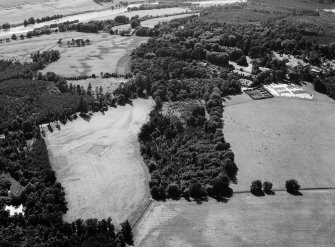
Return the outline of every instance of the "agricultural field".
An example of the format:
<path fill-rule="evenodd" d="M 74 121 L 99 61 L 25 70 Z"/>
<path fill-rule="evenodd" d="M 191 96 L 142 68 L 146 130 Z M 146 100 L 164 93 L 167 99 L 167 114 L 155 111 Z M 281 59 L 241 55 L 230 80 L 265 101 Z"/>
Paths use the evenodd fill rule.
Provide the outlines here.
<path fill-rule="evenodd" d="M 333 222 L 335 213 L 334 202 L 335 191 L 304 191 L 303 196 L 297 197 L 284 192 L 277 192 L 275 196 L 255 197 L 249 194 L 237 194 L 226 203 L 218 202 L 211 200 L 200 205 L 194 202 L 180 201 L 170 201 L 163 203 L 156 202 L 144 216 L 142 220 L 134 229 L 135 237 L 135 246 L 143 247 L 166 246 L 176 246 L 191 247 L 206 246 L 210 247 L 225 246 L 327 246 L 335 246 L 334 234 L 335 230 Z"/>
<path fill-rule="evenodd" d="M 237 99 L 235 105 L 226 105 L 223 115 L 225 139 L 232 144 L 232 149 L 235 154 L 235 161 L 239 169 L 237 177 L 239 182 L 231 187 L 236 191 L 248 190 L 252 181 L 258 179 L 272 181 L 276 189 L 284 189 L 286 179 L 296 178 L 302 187 L 308 188 L 327 187 L 333 187 L 335 182 L 334 177 L 335 168 L 333 164 L 335 154 L 332 148 L 335 144 L 335 130 L 334 126 L 335 112 L 334 108 L 335 102 L 331 99 L 312 90 L 309 85 L 302 87 L 314 95 L 313 100 L 294 99 L 277 97 L 265 100 L 247 101 L 238 96 L 241 100 L 240 105 Z"/>
<path fill-rule="evenodd" d="M 102 72 L 107 72 L 111 73 L 116 72 L 120 74 L 124 74 L 130 71 L 129 67 L 131 51 L 141 43 L 146 41 L 149 38 L 133 36 L 130 37 L 112 36 L 108 34 L 90 34 L 75 32 L 67 32 L 41 36 L 31 39 L 19 40 L 15 42 L 0 44 L 0 53 L 2 58 L 14 58 L 22 61 L 29 61 L 31 53 L 39 51 L 52 50 L 59 50 L 61 54 L 61 58 L 56 62 L 49 65 L 41 72 L 45 73 L 51 71 L 63 76 L 67 76 L 90 75 L 94 73 L 98 75 Z M 67 42 L 73 39 L 89 39 L 91 44 L 84 47 L 67 46 Z M 57 40 L 62 39 L 63 45 L 58 45 Z"/>
<path fill-rule="evenodd" d="M 133 101 L 133 106 L 128 105 L 121 107 L 111 108 L 103 115 L 96 114 L 88 121 L 80 118 L 61 127 L 59 132 L 55 127 L 53 133 L 46 129 L 46 137 L 52 166 L 56 173 L 58 180 L 64 186 L 69 210 L 64 216 L 64 220 L 70 222 L 78 218 L 95 218 L 102 219 L 111 216 L 114 222 L 120 222 L 128 217 L 142 202 L 148 198 L 148 176 L 147 169 L 142 160 L 137 139 L 137 135 L 141 126 L 146 121 L 154 101 L 139 99 Z"/>
<path fill-rule="evenodd" d="M 93 0 L 75 0 L 71 1 L 63 0 L 51 0 L 47 1 L 35 0 L 26 1 L 22 0 L 16 1 L 12 1 L 0 0 L 0 8 L 1 24 L 5 22 L 9 22 L 10 24 L 23 23 L 23 19 L 27 19 L 30 17 L 38 18 L 43 17 L 48 15 L 50 16 L 56 14 L 69 15 L 86 11 L 95 11 L 99 10 L 104 9 L 104 7 L 95 3 Z"/>

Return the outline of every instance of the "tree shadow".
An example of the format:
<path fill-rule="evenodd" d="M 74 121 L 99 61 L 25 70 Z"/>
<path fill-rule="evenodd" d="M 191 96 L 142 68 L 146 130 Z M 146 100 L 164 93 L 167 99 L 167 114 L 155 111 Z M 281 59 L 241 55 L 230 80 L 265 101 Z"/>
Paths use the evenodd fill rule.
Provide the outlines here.
<path fill-rule="evenodd" d="M 229 199 L 225 197 L 222 196 L 218 196 L 214 198 L 217 202 L 228 203 Z"/>
<path fill-rule="evenodd" d="M 265 193 L 263 191 L 259 190 L 251 190 L 251 192 L 254 196 L 261 197 L 265 196 Z"/>
<path fill-rule="evenodd" d="M 57 124 L 56 127 L 58 130 L 59 132 L 61 129 L 61 128 L 59 124 Z"/>
<path fill-rule="evenodd" d="M 299 191 L 291 191 L 287 190 L 288 193 L 295 196 L 302 196 L 303 194 Z"/>
<path fill-rule="evenodd" d="M 49 131 L 52 133 L 53 133 L 53 129 L 49 123 L 47 126 Z"/>
<path fill-rule="evenodd" d="M 275 195 L 275 192 L 272 190 L 267 190 L 263 192 L 267 195 Z"/>

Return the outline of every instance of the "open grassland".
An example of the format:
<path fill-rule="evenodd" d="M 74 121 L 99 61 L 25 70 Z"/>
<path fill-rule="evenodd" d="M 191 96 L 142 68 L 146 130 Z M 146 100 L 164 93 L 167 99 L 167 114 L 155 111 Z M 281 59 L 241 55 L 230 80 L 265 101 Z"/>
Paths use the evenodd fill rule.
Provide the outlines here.
<path fill-rule="evenodd" d="M 276 195 L 259 198 L 246 194 L 240 194 L 236 195 L 226 203 L 222 203 L 211 200 L 200 205 L 194 202 L 178 201 L 169 201 L 165 203 L 156 203 L 144 216 L 142 220 L 135 229 L 135 246 L 144 247 L 165 246 L 188 247 L 246 246 L 331 246 L 335 245 L 334 235 L 335 231 L 334 223 L 335 217 L 335 191 L 303 191 L 304 195 L 299 197 L 293 196 L 284 192 L 277 192 Z"/>
<path fill-rule="evenodd" d="M 334 175 L 335 171 L 334 163 L 335 155 L 333 148 L 335 144 L 335 131 L 334 122 L 335 118 L 334 101 L 323 95 L 317 94 L 313 90 L 314 100 L 305 100 L 282 98 L 276 98 L 254 101 L 249 101 L 241 96 L 236 96 L 239 100 L 233 98 L 235 105 L 230 105 L 228 100 L 223 114 L 225 138 L 232 146 L 236 163 L 239 168 L 237 185 L 233 185 L 234 191 L 248 190 L 252 181 L 257 179 L 272 181 L 275 188 L 284 189 L 286 179 L 295 178 L 300 182 L 301 186 L 306 188 L 325 187 L 333 187 L 335 183 Z M 310 90 L 306 84 L 304 90 Z"/>
<path fill-rule="evenodd" d="M 149 38 L 135 36 L 127 37 L 123 37 L 115 35 L 103 34 L 91 34 L 75 32 L 67 32 L 41 36 L 31 39 L 19 40 L 15 42 L 0 44 L 0 58 L 15 58 L 21 60 L 29 60 L 30 54 L 37 51 L 54 50 L 59 50 L 61 54 L 61 58 L 56 62 L 46 67 L 42 72 L 46 72 L 51 71 L 64 76 L 72 76 L 98 74 L 104 72 L 124 74 L 129 72 L 130 55 L 131 51 L 141 43 Z M 67 42 L 73 39 L 89 39 L 91 44 L 84 47 L 67 46 Z M 63 39 L 63 45 L 59 46 L 56 41 Z"/>
<path fill-rule="evenodd" d="M 59 132 L 56 128 L 52 134 L 46 129 L 46 137 L 52 166 L 56 173 L 57 178 L 65 188 L 67 202 L 69 210 L 63 218 L 67 221 L 72 221 L 78 218 L 95 218 L 102 219 L 111 216 L 116 223 L 124 220 L 148 197 L 147 172 L 140 153 L 137 137 L 140 128 L 145 121 L 153 105 L 153 101 L 149 100 L 138 99 L 133 101 L 133 106 L 128 105 L 116 108 L 111 108 L 103 115 L 95 114 L 89 122 L 80 118 L 61 127 Z"/>

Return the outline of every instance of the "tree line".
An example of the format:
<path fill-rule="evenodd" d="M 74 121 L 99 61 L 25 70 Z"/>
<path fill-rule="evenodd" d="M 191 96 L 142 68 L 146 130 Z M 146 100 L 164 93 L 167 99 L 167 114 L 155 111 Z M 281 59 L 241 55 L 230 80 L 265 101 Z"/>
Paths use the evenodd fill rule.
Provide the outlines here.
<path fill-rule="evenodd" d="M 56 14 L 52 16 L 41 17 L 43 18 L 37 18 L 36 21 L 34 17 L 30 17 L 30 18 L 24 20 L 23 23 L 24 26 L 28 26 L 28 25 L 37 23 L 38 24 L 44 22 L 53 20 L 62 18 L 64 16 L 60 14 Z"/>

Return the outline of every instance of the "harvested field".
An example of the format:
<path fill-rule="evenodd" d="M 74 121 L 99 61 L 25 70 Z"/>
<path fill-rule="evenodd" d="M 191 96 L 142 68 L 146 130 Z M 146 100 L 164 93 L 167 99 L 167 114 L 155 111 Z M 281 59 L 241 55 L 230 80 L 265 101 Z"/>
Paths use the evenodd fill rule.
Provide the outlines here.
<path fill-rule="evenodd" d="M 187 247 L 192 246 L 196 247 L 240 246 L 327 246 L 331 247 L 335 245 L 334 235 L 335 231 L 334 223 L 335 217 L 335 191 L 305 191 L 303 196 L 297 197 L 284 192 L 279 192 L 275 195 L 259 198 L 246 194 L 235 195 L 228 203 L 222 203 L 211 200 L 200 205 L 194 202 L 178 201 L 169 201 L 165 203 L 155 203 L 145 215 L 142 220 L 135 229 L 135 246 L 144 247 L 167 246 Z"/>
<path fill-rule="evenodd" d="M 46 1 L 36 0 L 18 0 L 12 1 L 4 0 L 0 0 L 0 10 L 1 22 L 8 22 L 12 24 L 23 23 L 23 20 L 32 17 L 36 18 L 40 18 L 48 15 L 51 16 L 57 14 L 68 15 L 81 12 L 88 11 L 94 11 L 104 9 L 104 7 L 95 3 L 93 0 L 51 0 Z"/>
<path fill-rule="evenodd" d="M 111 216 L 114 222 L 119 223 L 124 220 L 142 204 L 148 197 L 148 173 L 139 151 L 139 144 L 137 140 L 137 135 L 141 126 L 145 122 L 154 102 L 150 100 L 137 99 L 133 101 L 133 106 L 128 105 L 116 108 L 111 108 L 103 115 L 97 113 L 88 122 L 80 118 L 61 127 L 60 131 L 55 129 L 52 134 L 46 129 L 46 139 L 50 153 L 51 164 L 56 173 L 57 178 L 65 188 L 66 198 L 69 209 L 63 219 L 67 221 L 72 221 L 78 218 L 95 218 L 102 219 Z"/>
<path fill-rule="evenodd" d="M 313 100 L 309 100 L 285 98 L 277 98 L 255 101 L 251 101 L 226 107 L 223 115 L 225 139 L 232 145 L 232 149 L 235 154 L 235 162 L 239 168 L 237 185 L 233 185 L 234 191 L 248 190 L 252 181 L 257 179 L 272 181 L 275 188 L 284 189 L 286 179 L 294 178 L 298 180 L 301 186 L 306 188 L 333 187 L 335 183 L 334 175 L 335 171 L 334 161 L 335 155 L 333 148 L 335 144 L 335 128 L 334 124 L 335 116 L 335 102 L 324 95 L 315 94 Z M 307 85 L 303 89 L 308 90 Z"/>
<path fill-rule="evenodd" d="M 123 74 L 129 72 L 130 55 L 131 51 L 139 45 L 139 43 L 144 42 L 149 38 L 145 37 L 136 37 L 138 36 L 124 37 L 102 33 L 100 34 L 90 34 L 75 32 L 68 32 L 56 34 L 45 35 L 31 39 L 19 40 L 15 42 L 0 44 L 0 51 L 1 57 L 8 58 L 15 58 L 20 60 L 25 59 L 29 59 L 32 52 L 55 49 L 60 51 L 61 57 L 58 61 L 47 66 L 42 72 L 46 72 L 51 71 L 64 76 L 90 75 L 94 73 L 98 75 L 102 72 L 116 73 Z M 65 45 L 60 47 L 56 42 L 62 38 L 64 43 L 72 39 L 89 39 L 91 44 L 84 47 L 68 47 Z"/>

